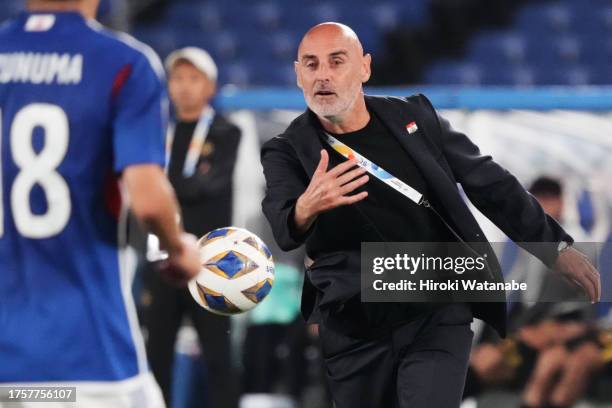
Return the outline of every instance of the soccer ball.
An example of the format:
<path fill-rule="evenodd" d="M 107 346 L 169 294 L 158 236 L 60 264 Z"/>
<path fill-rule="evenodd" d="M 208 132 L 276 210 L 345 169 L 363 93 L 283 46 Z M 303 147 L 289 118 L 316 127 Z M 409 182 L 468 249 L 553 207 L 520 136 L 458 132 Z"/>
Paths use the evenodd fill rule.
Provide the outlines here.
<path fill-rule="evenodd" d="M 223 315 L 230 315 L 244 312 L 253 308 L 266 297 L 272 288 L 274 281 L 274 266 L 272 254 L 263 241 L 256 235 L 244 229 L 235 227 L 226 227 L 214 230 L 208 233 L 198 241 L 202 270 L 188 285 L 191 294 L 197 303 L 212 313 Z"/>

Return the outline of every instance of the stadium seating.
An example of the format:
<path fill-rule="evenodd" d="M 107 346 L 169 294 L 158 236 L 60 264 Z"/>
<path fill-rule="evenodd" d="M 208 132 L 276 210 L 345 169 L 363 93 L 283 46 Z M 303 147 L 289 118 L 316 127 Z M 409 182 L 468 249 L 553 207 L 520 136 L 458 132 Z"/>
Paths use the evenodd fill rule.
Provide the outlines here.
<path fill-rule="evenodd" d="M 299 39 L 309 27 L 319 22 L 333 20 L 347 23 L 358 33 L 367 51 L 380 55 L 384 48 L 383 40 L 385 32 L 398 27 L 413 29 L 427 26 L 431 21 L 430 8 L 432 0 L 377 0 L 320 0 L 309 2 L 306 8 L 276 0 L 175 0 L 168 3 L 164 13 L 158 21 L 135 25 L 132 34 L 149 44 L 163 57 L 177 47 L 193 45 L 207 49 L 219 63 L 221 84 L 231 83 L 240 86 L 281 86 L 294 84 L 293 61 Z M 484 29 L 472 37 L 462 58 L 437 60 L 425 70 L 422 83 L 436 85 L 489 85 L 512 86 L 563 85 L 603 85 L 612 83 L 612 0 L 558 0 L 554 1 L 530 1 L 518 10 L 510 26 L 502 29 Z M 0 20 L 10 17 L 23 8 L 24 0 L 4 0 L 0 13 Z"/>
<path fill-rule="evenodd" d="M 4 0 L 2 6 L 0 9 L 0 22 L 5 20 L 14 16 L 22 10 L 24 9 L 24 0 Z"/>
<path fill-rule="evenodd" d="M 465 57 L 457 60 L 445 60 L 436 62 L 425 74 L 425 83 L 439 85 L 495 85 L 518 86 L 547 85 L 599 85 L 612 84 L 612 2 L 601 0 L 563 0 L 528 4 L 517 13 L 510 28 L 499 30 L 481 32 L 473 38 L 468 47 Z"/>
<path fill-rule="evenodd" d="M 231 83 L 240 86 L 282 86 L 294 84 L 293 64 L 299 40 L 305 31 L 314 24 L 325 21 L 343 21 L 355 29 L 368 51 L 374 52 L 381 49 L 384 32 L 402 25 L 416 27 L 422 26 L 428 22 L 429 0 L 413 0 L 409 2 L 398 0 L 371 1 L 361 0 L 346 0 L 309 2 L 308 7 L 295 7 L 279 1 L 218 0 L 214 1 L 176 0 L 169 3 L 165 13 L 159 21 L 134 27 L 132 34 L 152 46 L 163 58 L 174 48 L 189 45 L 199 46 L 209 51 L 220 67 L 220 80 L 222 84 Z"/>
<path fill-rule="evenodd" d="M 217 0 L 213 1 L 177 0 L 170 3 L 164 16 L 154 25 L 134 28 L 135 36 L 151 44 L 163 57 L 176 47 L 194 45 L 207 49 L 219 63 L 221 83 L 231 83 L 241 86 L 278 86 L 291 85 L 295 82 L 292 64 L 299 39 L 308 28 L 318 22 L 331 20 L 345 22 L 356 30 L 367 50 L 376 54 L 382 52 L 384 32 L 399 27 L 417 28 L 426 26 L 430 20 L 430 0 L 387 0 L 372 2 L 361 0 L 315 1 L 304 7 L 294 7 L 275 0 Z M 510 28 L 483 31 L 474 36 L 462 58 L 453 60 L 441 59 L 425 70 L 424 83 L 439 85 L 489 85 L 512 86 L 561 85 L 599 85 L 611 83 L 610 66 L 612 59 L 612 2 L 605 0 L 530 1 L 517 12 Z"/>

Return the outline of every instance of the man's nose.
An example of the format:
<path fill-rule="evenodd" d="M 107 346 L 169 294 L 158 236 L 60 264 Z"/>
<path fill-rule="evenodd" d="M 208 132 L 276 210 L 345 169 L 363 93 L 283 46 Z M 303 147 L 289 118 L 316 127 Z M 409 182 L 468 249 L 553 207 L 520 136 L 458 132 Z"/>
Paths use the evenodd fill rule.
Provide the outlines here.
<path fill-rule="evenodd" d="M 330 79 L 331 77 L 331 70 L 328 64 L 319 64 L 318 68 L 316 71 L 316 79 L 322 81 L 326 81 Z"/>

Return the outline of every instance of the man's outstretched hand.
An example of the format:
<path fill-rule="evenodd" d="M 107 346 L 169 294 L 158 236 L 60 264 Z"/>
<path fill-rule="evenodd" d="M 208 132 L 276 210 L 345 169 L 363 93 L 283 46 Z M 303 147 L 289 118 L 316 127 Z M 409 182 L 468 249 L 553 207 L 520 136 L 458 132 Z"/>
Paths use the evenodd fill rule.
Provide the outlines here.
<path fill-rule="evenodd" d="M 368 194 L 366 191 L 351 195 L 353 191 L 367 182 L 369 177 L 363 174 L 367 171 L 360 167 L 354 168 L 358 165 L 352 160 L 347 160 L 328 171 L 329 156 L 326 150 L 321 150 L 321 159 L 306 190 L 297 200 L 294 219 L 297 230 L 302 233 L 308 230 L 318 215 L 334 208 L 355 203 L 366 198 Z"/>
<path fill-rule="evenodd" d="M 601 290 L 600 274 L 591 263 L 587 257 L 579 251 L 572 247 L 570 247 L 561 251 L 555 265 L 555 269 L 559 272 L 566 278 L 583 289 L 593 303 L 600 301 Z"/>

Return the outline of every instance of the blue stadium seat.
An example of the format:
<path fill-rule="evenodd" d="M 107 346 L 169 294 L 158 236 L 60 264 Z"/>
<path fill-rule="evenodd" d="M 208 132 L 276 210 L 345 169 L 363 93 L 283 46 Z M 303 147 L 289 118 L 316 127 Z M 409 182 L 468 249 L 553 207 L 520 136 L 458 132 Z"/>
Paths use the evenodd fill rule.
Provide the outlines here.
<path fill-rule="evenodd" d="M 381 49 L 383 46 L 384 31 L 379 29 L 365 18 L 355 18 L 352 22 L 347 19 L 343 22 L 350 25 L 359 37 L 366 52 L 374 52 Z"/>
<path fill-rule="evenodd" d="M 176 33 L 174 31 L 163 25 L 151 25 L 149 26 L 140 26 L 133 29 L 131 34 L 136 38 L 152 47 L 158 54 L 162 58 L 164 58 L 178 46 Z"/>
<path fill-rule="evenodd" d="M 407 28 L 418 28 L 427 24 L 430 18 L 430 0 L 413 0 L 409 1 L 391 0 L 374 1 L 362 0 L 338 0 L 334 2 L 337 6 L 340 13 L 339 17 L 349 25 L 357 23 L 368 24 L 373 25 L 375 29 L 382 32 L 391 30 L 401 26 Z"/>
<path fill-rule="evenodd" d="M 537 80 L 538 85 L 555 85 L 578 86 L 589 85 L 591 78 L 591 74 L 589 69 L 584 66 L 577 65 L 577 66 L 558 67 L 554 68 L 550 67 L 542 67 L 538 69 Z"/>
<path fill-rule="evenodd" d="M 547 3 L 528 6 L 521 10 L 516 18 L 515 27 L 525 33 L 529 33 L 538 34 L 556 32 L 565 32 L 571 29 L 572 23 L 572 15 L 569 7 L 561 3 L 554 3 L 550 4 Z"/>
<path fill-rule="evenodd" d="M 597 65 L 591 65 L 591 70 L 590 83 L 594 85 L 612 85 L 612 72 L 610 68 L 611 66 L 609 62 L 605 64 Z"/>
<path fill-rule="evenodd" d="M 401 24 L 406 27 L 410 26 L 413 27 L 421 27 L 426 26 L 431 17 L 430 14 L 430 0 L 415 0 L 402 2 L 402 1 L 395 2 L 403 7 Z"/>
<path fill-rule="evenodd" d="M 401 9 L 399 3 L 385 3 L 381 4 L 374 4 L 369 12 L 371 19 L 366 17 L 364 20 L 368 23 L 374 23 L 375 27 L 380 31 L 387 31 L 395 29 L 404 23 Z"/>
<path fill-rule="evenodd" d="M 268 31 L 273 31 L 279 29 L 282 25 L 282 8 L 278 4 L 270 2 L 265 2 L 254 5 L 253 12 L 254 19 L 257 25 L 261 28 Z"/>
<path fill-rule="evenodd" d="M 268 43 L 272 54 L 277 60 L 293 62 L 296 58 L 298 45 L 300 40 L 301 35 L 292 32 L 280 31 L 270 35 Z"/>
<path fill-rule="evenodd" d="M 282 16 L 283 8 L 276 3 L 272 2 L 257 2 L 241 4 L 237 4 L 236 0 L 218 1 L 219 6 L 222 10 L 225 21 L 225 27 L 241 33 L 248 33 L 248 35 L 273 32 L 283 27 L 283 20 Z"/>
<path fill-rule="evenodd" d="M 296 87 L 296 80 L 293 62 L 289 61 L 284 63 L 270 64 L 259 64 L 251 65 L 251 84 L 258 86 L 278 86 L 282 87 L 286 86 L 291 87 Z"/>
<path fill-rule="evenodd" d="M 489 86 L 506 86 L 529 87 L 536 85 L 537 81 L 537 77 L 536 73 L 532 67 L 522 65 L 516 66 L 511 65 L 503 67 L 487 66 L 483 71 L 481 84 Z"/>
<path fill-rule="evenodd" d="M 311 16 L 314 20 L 315 25 L 320 22 L 333 21 L 339 21 L 341 18 L 341 12 L 338 6 L 332 2 L 324 2 L 312 7 Z"/>
<path fill-rule="evenodd" d="M 238 46 L 239 42 L 235 36 L 231 32 L 227 31 L 217 35 L 213 37 L 212 44 L 213 44 L 213 48 L 216 54 L 221 61 L 220 62 L 233 60 L 238 57 Z"/>
<path fill-rule="evenodd" d="M 612 32 L 612 7 L 608 3 L 608 7 L 607 7 L 603 10 L 601 14 L 604 26 L 609 31 L 607 32 Z"/>
<path fill-rule="evenodd" d="M 297 45 L 299 40 L 296 34 L 291 32 L 279 31 L 279 32 L 268 34 L 262 37 L 254 37 L 248 41 L 241 42 L 241 55 L 250 66 L 255 67 L 265 67 L 264 73 L 281 65 L 290 64 L 296 59 Z M 260 76 L 256 75 L 256 79 L 252 81 L 258 81 Z"/>
<path fill-rule="evenodd" d="M 179 47 L 194 46 L 202 48 L 213 54 L 214 52 L 212 44 L 212 36 L 208 34 L 204 33 L 199 29 L 180 28 L 175 31 L 175 40 L 177 48 Z"/>
<path fill-rule="evenodd" d="M 581 59 L 582 63 L 587 63 L 597 65 L 601 65 L 608 64 L 608 68 L 612 66 L 612 33 L 606 37 L 593 39 L 589 38 L 583 39 L 581 49 Z"/>
<path fill-rule="evenodd" d="M 0 22 L 16 16 L 20 12 L 25 9 L 25 0 L 4 0 L 1 8 L 0 6 Z"/>
<path fill-rule="evenodd" d="M 336 21 L 343 22 L 343 16 L 340 10 L 340 6 L 330 2 L 322 2 L 307 8 L 299 7 L 285 7 L 283 10 L 283 22 L 285 28 L 298 31 L 303 33 L 315 24 L 328 21 Z"/>
<path fill-rule="evenodd" d="M 223 24 L 222 11 L 213 3 L 208 3 L 200 4 L 194 3 L 172 2 L 169 6 L 163 20 L 171 27 L 199 29 L 209 32 L 219 31 Z"/>
<path fill-rule="evenodd" d="M 532 63 L 536 63 L 543 66 L 556 66 L 560 64 L 577 63 L 580 58 L 582 45 L 579 37 L 566 35 L 559 37 L 544 37 L 538 36 L 529 40 L 526 49 L 526 60 Z"/>
<path fill-rule="evenodd" d="M 220 69 L 219 78 L 218 82 L 222 85 L 229 84 L 235 85 L 239 87 L 245 87 L 251 84 L 251 76 L 249 67 L 246 63 L 242 62 L 236 62 L 225 65 L 220 65 Z"/>
<path fill-rule="evenodd" d="M 223 64 L 235 60 L 239 55 L 238 43 L 235 37 L 231 32 L 207 33 L 197 29 L 181 29 L 174 32 L 174 48 L 180 48 L 190 46 L 198 47 L 204 49 L 209 52 L 215 61 L 219 64 Z"/>
<path fill-rule="evenodd" d="M 514 32 L 507 32 L 486 32 L 476 37 L 469 47 L 468 56 L 470 60 L 482 63 L 491 63 L 491 62 L 503 64 L 516 64 L 524 62 L 526 53 L 526 42 L 524 37 Z"/>
<path fill-rule="evenodd" d="M 457 61 L 444 61 L 436 64 L 427 70 L 425 77 L 426 83 L 432 85 L 466 85 L 473 86 L 480 85 L 483 80 L 483 71 L 481 66 Z"/>
<path fill-rule="evenodd" d="M 609 32 L 606 26 L 605 15 L 602 11 L 602 7 L 595 7 L 591 4 L 585 4 L 584 0 L 580 2 L 575 2 L 566 0 L 572 16 L 572 23 L 569 29 L 573 32 L 582 35 L 593 35 L 600 36 L 608 34 Z M 589 3 L 593 3 L 592 0 Z"/>

